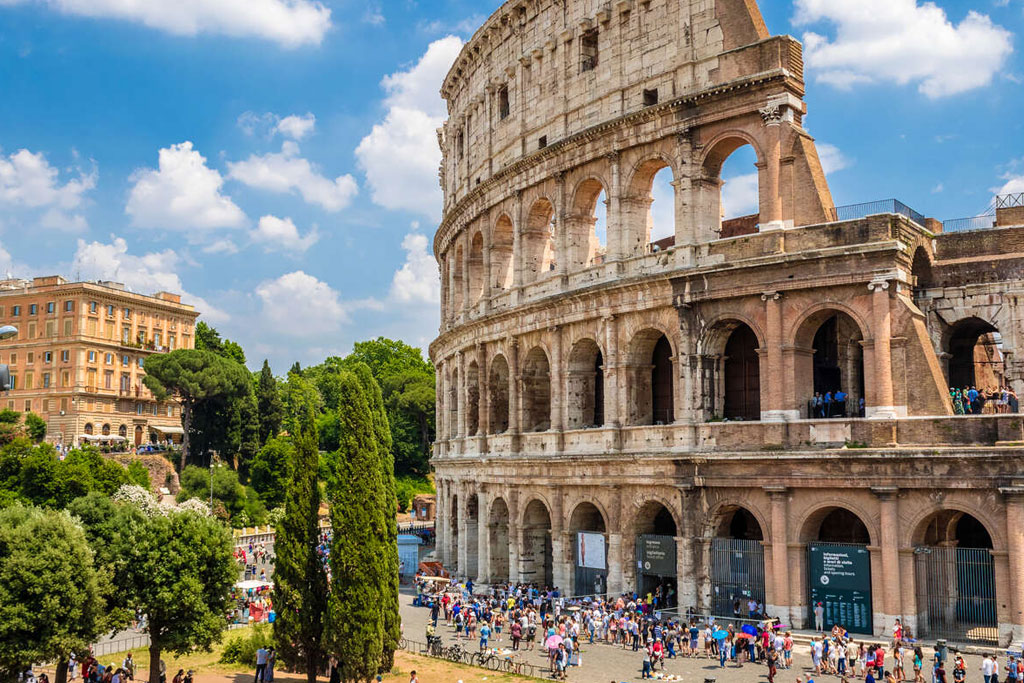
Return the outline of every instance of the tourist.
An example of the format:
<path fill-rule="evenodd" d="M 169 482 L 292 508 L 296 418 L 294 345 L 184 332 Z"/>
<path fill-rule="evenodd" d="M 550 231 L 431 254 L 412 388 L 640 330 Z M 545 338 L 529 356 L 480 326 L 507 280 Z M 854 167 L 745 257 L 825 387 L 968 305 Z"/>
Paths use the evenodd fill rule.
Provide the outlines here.
<path fill-rule="evenodd" d="M 653 678 L 653 670 L 652 661 L 653 653 L 651 648 L 645 648 L 643 656 L 642 667 L 642 679 L 649 679 Z"/>
<path fill-rule="evenodd" d="M 268 655 L 268 651 L 262 646 L 256 651 L 256 671 L 254 681 L 254 683 L 265 683 L 265 674 Z M 176 676 L 174 683 L 182 683 Z M 183 673 L 183 671 L 179 671 L 179 675 Z"/>
<path fill-rule="evenodd" d="M 814 607 L 813 610 L 815 621 L 815 630 L 819 632 L 824 630 L 823 624 L 824 608 L 822 603 L 818 602 Z"/>
<path fill-rule="evenodd" d="M 265 679 L 267 683 L 271 683 L 274 679 L 274 668 L 276 660 L 276 650 L 272 647 L 268 647 L 267 664 L 265 671 Z"/>
<path fill-rule="evenodd" d="M 994 658 L 990 657 L 989 655 L 985 654 L 982 659 L 981 666 L 980 666 L 984 683 L 995 683 L 993 680 L 993 676 L 995 672 Z"/>
<path fill-rule="evenodd" d="M 768 683 L 774 683 L 775 675 L 777 671 L 778 659 L 778 651 L 772 647 L 767 654 L 768 676 Z"/>
<path fill-rule="evenodd" d="M 490 635 L 491 631 L 489 626 L 485 621 L 480 628 L 479 648 L 481 651 L 486 650 L 488 646 L 488 642 Z"/>
<path fill-rule="evenodd" d="M 419 679 L 417 677 L 417 672 L 413 669 L 410 674 L 410 676 L 409 683 L 419 683 Z"/>
<path fill-rule="evenodd" d="M 122 664 L 122 667 L 129 681 L 133 681 L 135 673 L 135 663 L 131 652 L 128 652 Z"/>

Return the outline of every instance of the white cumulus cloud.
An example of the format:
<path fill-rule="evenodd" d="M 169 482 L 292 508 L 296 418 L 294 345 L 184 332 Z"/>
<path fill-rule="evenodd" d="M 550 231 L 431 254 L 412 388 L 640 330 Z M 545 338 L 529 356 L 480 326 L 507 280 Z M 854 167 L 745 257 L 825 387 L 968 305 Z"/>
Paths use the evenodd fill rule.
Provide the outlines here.
<path fill-rule="evenodd" d="M 920 92 L 933 99 L 962 93 L 988 84 L 1003 66 L 1013 49 L 1011 32 L 991 22 L 988 16 L 971 10 L 958 24 L 954 24 L 943 9 L 932 2 L 919 4 L 917 0 L 795 0 L 796 12 L 794 23 L 802 25 L 826 21 L 836 26 L 834 39 L 812 31 L 803 34 L 806 63 L 818 80 L 844 89 L 862 83 L 895 83 L 901 85 L 916 83 Z"/>
<path fill-rule="evenodd" d="M 79 239 L 71 268 L 72 272 L 79 273 L 83 279 L 100 279 L 121 282 L 137 293 L 152 294 L 158 291 L 166 291 L 181 294 L 183 302 L 194 305 L 204 318 L 212 322 L 221 322 L 229 319 L 228 314 L 212 305 L 204 299 L 187 291 L 178 272 L 181 262 L 179 255 L 171 249 L 146 253 L 141 255 L 131 254 L 125 239 L 113 235 L 109 243 Z"/>
<path fill-rule="evenodd" d="M 239 227 L 245 224 L 246 216 L 231 198 L 220 193 L 224 181 L 218 170 L 207 167 L 205 158 L 188 141 L 159 150 L 159 169 L 143 168 L 132 175 L 133 184 L 125 210 L 134 226 L 179 231 L 207 230 Z"/>
<path fill-rule="evenodd" d="M 336 333 L 348 317 L 339 294 L 326 283 L 300 270 L 285 274 L 273 280 L 264 281 L 255 290 L 260 302 L 263 321 L 271 328 L 265 331 L 270 336 L 282 335 L 296 337 L 310 337 L 315 335 Z"/>
<path fill-rule="evenodd" d="M 438 266 L 428 247 L 428 239 L 426 235 L 416 232 L 406 234 L 401 245 L 406 254 L 406 261 L 394 274 L 390 291 L 391 299 L 403 303 L 413 303 L 436 304 L 440 302 L 440 283 Z"/>
<path fill-rule="evenodd" d="M 445 104 L 438 92 L 443 79 L 462 47 L 463 41 L 454 35 L 432 42 L 426 52 L 410 69 L 392 74 L 383 79 L 382 86 L 387 93 L 384 103 L 387 110 L 384 120 L 374 126 L 369 134 L 363 138 L 356 150 L 357 159 L 370 187 L 373 201 L 384 208 L 406 210 L 433 218 L 439 216 L 442 199 L 436 176 L 441 156 L 436 140 L 436 129 L 443 124 L 446 114 Z"/>
<path fill-rule="evenodd" d="M 318 241 L 319 236 L 315 228 L 311 230 L 304 236 L 300 236 L 299 232 L 291 218 L 281 218 L 271 215 L 266 215 L 260 218 L 257 228 L 252 232 L 252 237 L 255 242 L 263 244 L 266 251 L 270 252 L 280 249 L 300 253 L 307 251 L 310 247 Z"/>
<path fill-rule="evenodd" d="M 301 140 L 314 131 L 316 118 L 311 112 L 304 115 L 289 115 L 279 120 L 276 126 L 276 131 L 285 136 L 297 140 Z"/>
<path fill-rule="evenodd" d="M 299 141 L 315 131 L 316 118 L 313 114 L 308 112 L 303 115 L 293 114 L 283 117 L 271 112 L 260 114 L 250 111 L 245 111 L 237 119 L 237 126 L 247 135 L 251 136 L 258 135 L 262 137 L 270 138 L 277 134 Z"/>
<path fill-rule="evenodd" d="M 816 147 L 823 170 L 827 175 L 847 168 L 851 165 L 851 161 L 847 158 L 837 146 L 827 143 L 817 143 Z"/>
<path fill-rule="evenodd" d="M 148 0 L 0 0 L 0 4 L 34 3 L 47 6 L 63 14 L 100 18 L 108 18 L 140 23 L 148 27 L 176 35 L 193 36 L 203 33 L 239 37 L 253 37 L 268 40 L 287 48 L 294 48 L 305 44 L 320 45 L 325 34 L 331 27 L 331 11 L 320 2 L 311 0 Z"/>
<path fill-rule="evenodd" d="M 290 140 L 283 143 L 281 152 L 262 155 L 252 155 L 246 160 L 228 163 L 228 177 L 254 188 L 277 193 L 299 193 L 307 203 L 316 204 L 328 211 L 335 212 L 347 207 L 358 191 L 356 181 L 351 175 L 345 174 L 332 180 L 322 175 L 314 165 L 300 155 L 300 149 L 296 143 Z"/>
<path fill-rule="evenodd" d="M 88 174 L 78 169 L 78 175 L 61 183 L 59 170 L 50 164 L 43 153 L 33 153 L 24 148 L 6 156 L 0 153 L 0 209 L 46 209 L 39 223 L 44 228 L 62 231 L 79 232 L 86 229 L 87 223 L 83 215 L 73 212 L 85 204 L 85 194 L 95 188 L 98 176 L 95 166 Z"/>

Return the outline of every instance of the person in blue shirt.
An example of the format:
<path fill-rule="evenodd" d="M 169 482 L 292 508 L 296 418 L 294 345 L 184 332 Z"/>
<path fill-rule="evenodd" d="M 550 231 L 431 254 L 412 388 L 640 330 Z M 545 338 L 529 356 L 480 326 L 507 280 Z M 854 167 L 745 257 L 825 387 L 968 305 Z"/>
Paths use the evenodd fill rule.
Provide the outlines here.
<path fill-rule="evenodd" d="M 826 417 L 833 417 L 833 395 L 830 390 L 825 393 L 823 400 Z"/>
<path fill-rule="evenodd" d="M 846 408 L 845 404 L 847 399 L 847 394 L 840 389 L 838 389 L 835 394 L 834 398 L 836 405 L 836 415 L 846 417 Z"/>
<path fill-rule="evenodd" d="M 483 622 L 479 631 L 480 637 L 479 646 L 481 650 L 486 650 L 488 646 L 488 642 L 491 631 L 489 626 L 487 622 Z"/>

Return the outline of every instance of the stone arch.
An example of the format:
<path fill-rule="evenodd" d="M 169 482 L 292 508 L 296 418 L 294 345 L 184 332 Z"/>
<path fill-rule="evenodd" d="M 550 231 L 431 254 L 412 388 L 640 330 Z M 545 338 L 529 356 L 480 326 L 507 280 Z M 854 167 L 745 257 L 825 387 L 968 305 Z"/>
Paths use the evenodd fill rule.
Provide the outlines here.
<path fill-rule="evenodd" d="M 765 167 L 764 154 L 759 140 L 742 129 L 731 129 L 718 134 L 705 147 L 706 151 L 701 161 L 701 176 L 695 183 L 697 225 L 702 233 L 712 238 L 717 237 L 727 238 L 757 232 L 763 210 L 760 194 L 765 185 L 763 176 Z M 757 214 L 746 216 L 730 216 L 728 221 L 723 220 L 724 213 L 722 198 L 724 183 L 721 177 L 723 165 L 737 150 L 747 146 L 752 147 L 757 160 L 758 176 L 759 210 Z"/>
<path fill-rule="evenodd" d="M 491 434 L 500 434 L 508 431 L 510 424 L 510 372 L 508 363 L 503 355 L 498 354 L 491 358 L 488 381 L 488 392 L 489 426 Z"/>
<path fill-rule="evenodd" d="M 654 189 L 655 178 L 666 169 L 671 176 L 670 183 L 674 183 L 678 175 L 671 158 L 658 152 L 654 152 L 647 155 L 640 161 L 633 165 L 626 186 L 628 190 L 625 196 L 620 199 L 619 219 L 622 249 L 625 257 L 642 255 L 648 246 L 656 239 L 653 235 L 654 223 L 653 207 L 655 202 Z M 663 241 L 674 244 L 675 226 L 675 197 L 673 191 L 671 208 L 672 224 L 667 235 L 658 235 L 657 239 L 672 237 Z"/>
<path fill-rule="evenodd" d="M 911 267 L 911 272 L 914 298 L 917 298 L 922 290 L 928 289 L 934 286 L 934 278 L 932 270 L 932 260 L 927 249 L 923 246 L 919 246 L 914 250 Z"/>
<path fill-rule="evenodd" d="M 524 283 L 534 282 L 546 277 L 554 271 L 556 265 L 555 218 L 554 202 L 542 196 L 533 201 L 528 211 L 523 236 L 523 245 L 522 249 L 523 259 L 522 270 Z"/>
<path fill-rule="evenodd" d="M 766 522 L 756 507 L 731 502 L 717 505 L 708 519 L 707 529 L 710 533 L 709 554 L 710 605 L 713 614 L 741 616 L 759 612 L 756 606 L 766 604 L 766 578 L 764 548 L 768 530 Z"/>
<path fill-rule="evenodd" d="M 570 216 L 567 220 L 568 258 L 569 271 L 576 271 L 602 264 L 606 255 L 607 237 L 603 243 L 598 233 L 599 212 L 607 213 L 608 184 L 598 176 L 591 174 L 579 181 L 573 190 Z M 599 200 L 602 194 L 607 198 L 605 207 L 599 207 Z M 605 225 L 607 229 L 607 219 Z"/>
<path fill-rule="evenodd" d="M 472 236 L 470 240 L 469 259 L 469 279 L 470 301 L 471 305 L 475 304 L 480 301 L 484 293 L 486 280 L 484 269 L 484 240 L 482 232 L 478 230 Z"/>
<path fill-rule="evenodd" d="M 86 423 L 83 428 L 84 434 L 88 435 L 92 435 L 94 430 L 93 424 L 91 423 Z"/>
<path fill-rule="evenodd" d="M 111 432 L 111 426 L 108 422 L 102 426 L 101 430 L 101 434 L 105 436 L 109 436 Z"/>
<path fill-rule="evenodd" d="M 632 514 L 629 524 L 630 531 L 634 536 L 647 533 L 654 533 L 649 529 L 668 530 L 674 530 L 673 536 L 679 535 L 683 525 L 680 511 L 676 509 L 676 505 L 670 500 L 657 493 L 650 493 L 639 497 L 634 502 Z M 662 512 L 658 508 L 666 511 L 671 522 L 671 527 L 658 527 L 656 516 Z M 668 519 L 662 517 L 660 522 L 667 525 Z"/>
<path fill-rule="evenodd" d="M 496 220 L 492 229 L 492 236 L 490 242 L 490 285 L 495 291 L 508 290 L 512 288 L 514 280 L 513 248 L 515 236 L 514 223 L 507 213 L 501 213 Z"/>
<path fill-rule="evenodd" d="M 977 506 L 963 503 L 955 500 L 951 501 L 947 499 L 938 504 L 930 505 L 919 511 L 910 521 L 907 527 L 909 534 L 906 540 L 908 545 L 914 546 L 926 544 L 929 526 L 935 519 L 943 515 L 962 517 L 966 515 L 974 518 L 981 524 L 990 538 L 992 549 L 999 551 L 1007 548 L 1005 536 L 1002 531 L 1002 525 L 986 510 L 981 509 Z"/>
<path fill-rule="evenodd" d="M 522 538 L 522 547 L 519 554 L 521 567 L 519 576 L 523 582 L 536 584 L 542 588 L 553 584 L 552 518 L 549 504 L 541 497 L 536 495 L 531 497 L 523 507 L 521 528 Z"/>
<path fill-rule="evenodd" d="M 453 367 L 450 374 L 448 385 L 448 411 L 449 425 L 448 434 L 449 438 L 456 438 L 460 436 L 459 427 L 459 373 L 457 367 Z"/>
<path fill-rule="evenodd" d="M 118 429 L 118 435 L 127 439 L 128 429 L 126 424 L 121 424 Z"/>
<path fill-rule="evenodd" d="M 675 397 L 676 377 L 675 366 L 676 350 L 672 338 L 658 327 L 650 326 L 635 333 L 629 341 L 626 368 L 629 390 L 629 423 L 634 425 L 671 424 L 675 419 Z"/>
<path fill-rule="evenodd" d="M 764 333 L 757 321 L 744 313 L 736 311 L 727 311 L 714 316 L 705 322 L 698 343 L 699 353 L 718 355 L 724 352 L 725 346 L 731 333 L 740 325 L 747 325 L 756 335 L 758 347 L 763 348 L 766 342 Z"/>
<path fill-rule="evenodd" d="M 943 332 L 944 350 L 949 354 L 947 360 L 947 381 L 949 385 L 960 388 L 974 386 L 981 391 L 1006 385 L 1006 375 L 1005 358 L 1002 348 L 1003 341 L 998 328 L 993 323 L 978 316 L 972 316 L 956 321 Z"/>
<path fill-rule="evenodd" d="M 608 519 L 600 504 L 587 499 L 576 504 L 570 513 L 568 520 L 567 528 L 570 532 L 583 531 L 590 531 L 604 533 L 608 531 Z"/>
<path fill-rule="evenodd" d="M 458 492 L 452 494 L 450 501 L 450 512 L 448 518 L 449 522 L 448 535 L 450 546 L 449 553 L 454 566 L 455 571 L 458 571 L 459 509 Z"/>
<path fill-rule="evenodd" d="M 752 540 L 765 541 L 772 540 L 769 522 L 758 508 L 746 502 L 723 501 L 714 506 L 709 512 L 707 518 L 708 522 L 705 526 L 705 532 L 713 537 L 734 538 L 748 538 Z M 747 522 L 751 522 L 757 526 L 757 534 L 739 536 L 732 532 L 739 530 L 733 526 L 737 523 L 737 515 Z"/>
<path fill-rule="evenodd" d="M 511 577 L 510 552 L 510 537 L 509 530 L 510 514 L 508 506 L 504 498 L 498 496 L 491 501 L 488 517 L 487 529 L 490 564 L 490 574 L 487 581 L 494 582 L 502 582 L 509 581 Z"/>
<path fill-rule="evenodd" d="M 604 359 L 600 346 L 593 338 L 585 337 L 576 341 L 572 348 L 568 359 L 566 380 L 567 384 L 566 400 L 568 411 L 567 429 L 577 429 L 603 425 L 605 421 Z"/>
<path fill-rule="evenodd" d="M 858 506 L 847 501 L 829 500 L 820 502 L 805 512 L 797 527 L 799 540 L 804 543 L 820 541 L 824 542 L 860 543 L 878 546 L 879 532 L 873 525 L 871 516 Z M 850 516 L 859 521 L 861 528 L 841 528 L 840 520 L 852 521 Z M 839 539 L 861 539 L 859 540 L 837 540 Z"/>
<path fill-rule="evenodd" d="M 850 307 L 831 303 L 818 304 L 805 313 L 793 327 L 793 346 L 797 349 L 794 365 L 794 385 L 797 404 L 802 416 L 813 418 L 844 416 L 851 417 L 859 416 L 859 402 L 862 397 L 866 398 L 865 362 L 862 342 L 867 339 L 867 328 Z M 848 395 L 843 403 L 811 403 L 817 393 L 826 398 L 828 393 L 834 394 L 840 389 Z"/>
<path fill-rule="evenodd" d="M 480 370 L 477 362 L 474 358 L 468 365 L 466 371 L 466 393 L 465 402 L 466 418 L 466 436 L 474 436 L 479 433 L 480 403 Z"/>
<path fill-rule="evenodd" d="M 552 384 L 551 368 L 548 352 L 540 345 L 536 345 L 524 356 L 522 371 L 522 430 L 526 432 L 545 431 L 550 429 Z"/>

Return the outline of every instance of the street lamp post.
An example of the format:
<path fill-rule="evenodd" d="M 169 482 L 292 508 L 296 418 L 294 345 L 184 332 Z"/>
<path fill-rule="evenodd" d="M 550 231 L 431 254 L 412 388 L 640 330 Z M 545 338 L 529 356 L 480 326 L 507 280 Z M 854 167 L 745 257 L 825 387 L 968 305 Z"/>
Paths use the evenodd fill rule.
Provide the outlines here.
<path fill-rule="evenodd" d="M 209 465 L 210 471 L 210 514 L 213 514 L 213 484 L 214 464 L 211 458 L 210 467 Z"/>

